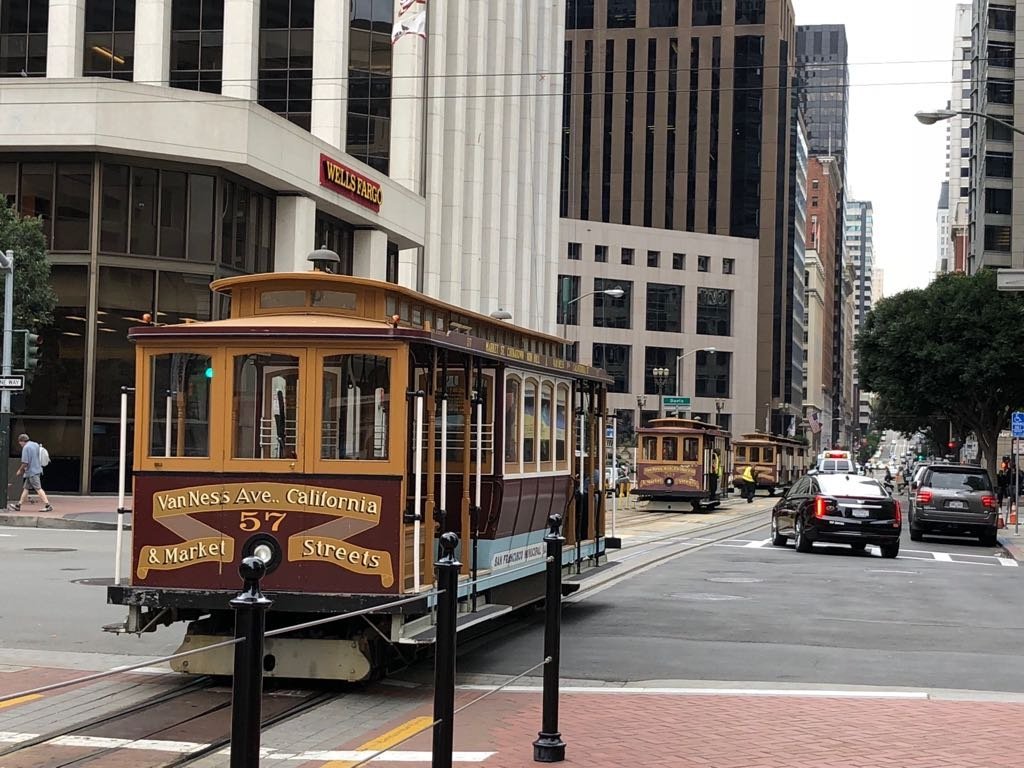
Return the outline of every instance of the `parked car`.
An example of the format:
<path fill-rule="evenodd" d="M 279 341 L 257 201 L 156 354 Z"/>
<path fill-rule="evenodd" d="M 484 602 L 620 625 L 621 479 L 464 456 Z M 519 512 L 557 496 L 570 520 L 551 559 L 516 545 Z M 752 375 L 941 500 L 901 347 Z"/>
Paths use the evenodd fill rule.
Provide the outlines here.
<path fill-rule="evenodd" d="M 854 550 L 864 550 L 868 544 L 879 545 L 883 558 L 897 557 L 902 523 L 902 512 L 899 502 L 891 497 L 877 480 L 860 475 L 815 473 L 799 478 L 773 509 L 771 522 L 772 544 L 783 547 L 791 537 L 798 552 L 810 552 L 814 542 L 849 544 Z"/>
<path fill-rule="evenodd" d="M 998 503 L 988 473 L 984 468 L 967 465 L 933 464 L 925 467 L 912 498 L 908 518 L 911 540 L 920 541 L 925 533 L 976 536 L 984 546 L 997 545 Z"/>

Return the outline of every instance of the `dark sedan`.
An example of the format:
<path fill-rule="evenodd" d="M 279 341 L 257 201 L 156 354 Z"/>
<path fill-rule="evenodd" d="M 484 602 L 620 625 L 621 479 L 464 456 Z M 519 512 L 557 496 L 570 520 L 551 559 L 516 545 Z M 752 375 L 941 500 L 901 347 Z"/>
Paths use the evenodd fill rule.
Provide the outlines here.
<path fill-rule="evenodd" d="M 799 478 L 772 511 L 772 544 L 784 547 L 788 539 L 793 538 L 798 552 L 810 552 L 814 542 L 850 544 L 855 550 L 863 550 L 869 544 L 879 545 L 883 558 L 894 558 L 898 555 L 902 520 L 902 514 L 899 502 L 892 498 L 877 480 L 864 476 L 839 474 L 813 474 Z"/>
<path fill-rule="evenodd" d="M 920 479 L 911 506 L 909 523 L 911 539 L 918 542 L 925 533 L 978 536 L 984 546 L 997 546 L 998 504 L 987 470 L 979 467 L 966 465 L 932 465 L 927 467 Z"/>

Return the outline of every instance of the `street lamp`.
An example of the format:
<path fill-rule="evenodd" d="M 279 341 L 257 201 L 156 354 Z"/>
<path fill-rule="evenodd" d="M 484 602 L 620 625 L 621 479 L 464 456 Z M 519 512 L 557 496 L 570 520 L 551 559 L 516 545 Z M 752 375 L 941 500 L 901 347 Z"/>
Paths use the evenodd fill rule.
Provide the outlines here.
<path fill-rule="evenodd" d="M 563 338 L 567 337 L 568 315 L 569 308 L 572 304 L 592 295 L 601 294 L 617 299 L 622 298 L 625 294 L 625 290 L 619 286 L 601 290 L 595 290 L 576 297 L 566 302 L 563 308 Z"/>
<path fill-rule="evenodd" d="M 716 418 L 716 426 L 721 426 L 720 419 L 721 413 L 724 408 L 726 403 L 722 400 L 715 400 Z"/>
<path fill-rule="evenodd" d="M 716 352 L 716 347 L 707 347 L 698 349 L 676 356 L 675 364 L 676 378 L 675 396 L 680 396 L 681 385 L 680 383 L 682 378 L 679 365 L 683 358 L 701 352 Z"/>
<path fill-rule="evenodd" d="M 933 111 L 925 111 L 917 112 L 915 116 L 919 122 L 925 125 L 933 125 L 938 122 L 950 119 L 956 116 L 972 116 L 977 117 L 997 123 L 1019 134 L 1024 135 L 1024 131 L 1003 119 L 995 116 L 980 112 L 968 110 L 957 110 L 941 109 Z"/>
<path fill-rule="evenodd" d="M 670 369 L 663 367 L 653 368 L 652 373 L 659 398 L 659 406 L 658 410 L 659 418 L 664 416 L 663 396 L 665 386 L 671 373 Z"/>
<path fill-rule="evenodd" d="M 637 417 L 634 432 L 642 427 L 642 415 L 643 409 L 646 405 L 647 399 L 646 395 L 636 395 L 637 407 Z"/>

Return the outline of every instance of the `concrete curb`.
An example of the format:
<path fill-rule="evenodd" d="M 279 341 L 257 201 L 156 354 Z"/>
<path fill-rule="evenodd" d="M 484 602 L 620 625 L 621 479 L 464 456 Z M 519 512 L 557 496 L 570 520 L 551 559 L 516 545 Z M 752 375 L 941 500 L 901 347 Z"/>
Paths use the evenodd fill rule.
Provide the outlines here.
<path fill-rule="evenodd" d="M 0 514 L 0 526 L 36 528 L 49 529 L 107 531 L 116 529 L 116 523 L 111 522 L 84 520 L 71 518 L 53 517 L 19 514 Z M 131 530 L 130 522 L 126 522 L 122 530 Z"/>
<path fill-rule="evenodd" d="M 1009 537 L 999 536 L 997 541 L 1001 547 L 1006 550 L 1013 560 L 1020 562 L 1024 562 L 1024 547 Z"/>

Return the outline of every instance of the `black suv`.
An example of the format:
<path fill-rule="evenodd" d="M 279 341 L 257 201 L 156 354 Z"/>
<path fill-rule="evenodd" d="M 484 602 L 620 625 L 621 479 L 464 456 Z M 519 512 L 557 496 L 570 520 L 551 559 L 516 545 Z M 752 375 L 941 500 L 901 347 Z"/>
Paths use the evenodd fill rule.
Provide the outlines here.
<path fill-rule="evenodd" d="M 985 547 L 997 545 L 998 503 L 987 471 L 979 467 L 967 465 L 929 465 L 920 478 L 915 495 L 912 496 L 909 518 L 911 540 L 920 541 L 924 533 L 977 536 Z"/>
<path fill-rule="evenodd" d="M 813 542 L 845 543 L 857 550 L 863 550 L 868 543 L 880 546 L 882 557 L 893 558 L 898 555 L 902 516 L 899 502 L 893 499 L 877 480 L 860 475 L 830 474 L 813 474 L 799 478 L 772 511 L 772 544 L 783 547 L 789 538 L 793 538 L 798 552 L 811 552 Z"/>

